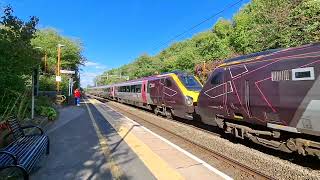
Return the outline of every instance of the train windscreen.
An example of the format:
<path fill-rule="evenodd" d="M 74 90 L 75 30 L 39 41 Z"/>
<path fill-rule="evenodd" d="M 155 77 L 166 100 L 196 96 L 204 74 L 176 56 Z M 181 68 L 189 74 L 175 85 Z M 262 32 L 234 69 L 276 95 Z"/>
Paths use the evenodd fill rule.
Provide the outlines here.
<path fill-rule="evenodd" d="M 180 75 L 179 78 L 180 80 L 188 90 L 195 91 L 201 91 L 202 87 L 200 83 L 197 81 L 193 75 Z"/>

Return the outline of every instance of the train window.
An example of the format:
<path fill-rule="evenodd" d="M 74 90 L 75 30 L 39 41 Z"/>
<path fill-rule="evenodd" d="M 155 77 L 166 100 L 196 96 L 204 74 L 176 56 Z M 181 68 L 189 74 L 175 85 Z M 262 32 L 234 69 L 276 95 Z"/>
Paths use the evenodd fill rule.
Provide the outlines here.
<path fill-rule="evenodd" d="M 219 72 L 213 76 L 211 80 L 211 84 L 216 85 L 218 85 L 222 83 L 223 73 L 221 72 Z"/>
<path fill-rule="evenodd" d="M 302 68 L 292 69 L 292 80 L 296 81 L 301 80 L 315 80 L 314 67 L 305 67 L 307 68 Z"/>
<path fill-rule="evenodd" d="M 135 93 L 135 85 L 132 85 L 131 88 L 131 92 Z"/>
<path fill-rule="evenodd" d="M 196 78 L 192 75 L 184 74 L 182 74 L 178 76 L 180 81 L 181 81 L 186 88 L 191 91 L 200 91 L 202 88 L 202 86 Z"/>
<path fill-rule="evenodd" d="M 135 87 L 135 91 L 136 93 L 140 93 L 141 91 L 141 85 L 136 85 Z"/>
<path fill-rule="evenodd" d="M 167 87 L 171 87 L 172 85 L 172 83 L 170 79 L 165 79 L 165 84 Z"/>
<path fill-rule="evenodd" d="M 126 92 L 130 92 L 130 86 L 126 86 Z"/>
<path fill-rule="evenodd" d="M 164 79 L 160 79 L 160 83 L 164 85 L 165 83 L 165 79 L 163 78 Z"/>

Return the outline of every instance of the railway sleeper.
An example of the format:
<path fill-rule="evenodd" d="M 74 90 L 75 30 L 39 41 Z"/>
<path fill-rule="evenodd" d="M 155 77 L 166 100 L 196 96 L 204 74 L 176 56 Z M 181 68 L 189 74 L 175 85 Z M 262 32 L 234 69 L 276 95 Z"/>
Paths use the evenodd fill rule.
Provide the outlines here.
<path fill-rule="evenodd" d="M 225 126 L 225 132 L 228 133 L 233 134 L 235 137 L 243 139 L 246 137 L 255 143 L 262 145 L 266 147 L 274 149 L 283 151 L 289 153 L 295 152 L 296 151 L 300 154 L 304 156 L 308 155 L 317 156 L 320 160 L 320 143 L 318 142 L 300 138 L 291 138 L 285 141 L 283 141 L 271 140 L 259 137 L 257 136 L 262 135 L 269 136 L 275 138 L 280 138 L 280 132 L 276 131 L 267 131 L 255 130 L 246 126 L 241 125 L 228 122 L 223 122 Z M 221 121 L 217 123 L 219 127 L 223 127 L 222 125 L 222 121 Z"/>

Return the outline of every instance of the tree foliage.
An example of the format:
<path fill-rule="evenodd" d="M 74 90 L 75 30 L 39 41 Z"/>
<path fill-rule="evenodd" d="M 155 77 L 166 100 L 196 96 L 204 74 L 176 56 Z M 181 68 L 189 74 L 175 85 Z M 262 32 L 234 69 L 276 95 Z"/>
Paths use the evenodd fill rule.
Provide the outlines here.
<path fill-rule="evenodd" d="M 36 31 L 36 26 L 39 20 L 35 17 L 31 17 L 29 21 L 24 22 L 13 15 L 13 11 L 9 6 L 4 10 L 4 14 L 1 18 L 0 25 L 0 88 L 2 91 L 8 89 L 19 92 L 23 92 L 25 88 L 26 79 L 30 78 L 24 75 L 31 75 L 33 68 L 39 64 L 40 53 L 31 45 L 31 41 Z"/>
<path fill-rule="evenodd" d="M 197 34 L 189 39 L 175 43 L 154 56 L 149 56 L 143 55 L 139 57 L 131 63 L 109 71 L 104 73 L 122 72 L 125 75 L 129 75 L 131 80 L 148 75 L 177 70 L 182 70 L 192 72 L 196 66 L 204 62 L 211 63 L 218 62 L 224 59 L 236 56 L 275 48 L 290 47 L 320 41 L 320 0 L 253 0 L 238 11 L 231 20 L 220 19 L 210 30 Z M 104 78 L 96 78 L 103 84 L 109 83 L 114 81 L 109 79 L 107 82 Z"/>
<path fill-rule="evenodd" d="M 13 15 L 13 11 L 11 7 L 6 7 L 0 21 L 0 93 L 0 121 L 4 120 L 9 116 L 14 115 L 22 119 L 27 115 L 30 109 L 31 83 L 31 79 L 33 71 L 43 64 L 42 57 L 47 53 L 49 68 L 48 74 L 40 77 L 41 81 L 40 86 L 40 90 L 54 90 L 55 85 L 54 76 L 56 70 L 57 48 L 58 43 L 66 45 L 62 53 L 62 68 L 78 71 L 79 67 L 84 61 L 82 54 L 82 47 L 80 41 L 64 37 L 53 30 L 49 29 L 41 30 L 37 30 L 36 26 L 38 22 L 38 18 L 32 17 L 25 22 L 17 17 Z M 67 88 L 66 81 L 62 82 L 63 87 Z M 39 45 L 42 49 L 35 48 Z"/>
<path fill-rule="evenodd" d="M 15 16 L 13 15 L 13 11 L 11 7 L 6 7 L 0 21 L 0 90 L 1 94 L 0 99 L 0 121 L 13 113 L 20 115 L 25 113 L 25 106 L 28 102 L 27 98 L 28 94 L 26 88 L 31 76 L 33 68 L 39 64 L 40 53 L 31 45 L 31 41 L 36 31 L 36 26 L 39 20 L 35 17 L 31 17 L 27 22 L 24 22 Z"/>
<path fill-rule="evenodd" d="M 61 48 L 61 69 L 79 71 L 79 66 L 83 64 L 85 59 L 82 54 L 82 50 L 83 50 L 81 41 L 77 39 L 74 39 L 63 36 L 53 29 L 43 29 L 36 32 L 35 36 L 32 40 L 32 45 L 35 47 L 41 47 L 41 51 L 44 58 L 45 53 L 47 56 L 47 61 L 48 65 L 47 70 L 47 77 L 42 77 L 40 80 L 40 89 L 49 91 L 50 90 L 55 90 L 55 77 L 57 65 L 57 45 L 61 44 L 65 46 Z M 68 85 L 68 77 L 63 75 L 62 87 L 63 91 L 67 91 Z M 74 76 L 75 81 L 77 81 L 77 88 L 79 85 L 79 76 Z M 44 67 L 44 61 L 42 61 L 42 67 Z"/>

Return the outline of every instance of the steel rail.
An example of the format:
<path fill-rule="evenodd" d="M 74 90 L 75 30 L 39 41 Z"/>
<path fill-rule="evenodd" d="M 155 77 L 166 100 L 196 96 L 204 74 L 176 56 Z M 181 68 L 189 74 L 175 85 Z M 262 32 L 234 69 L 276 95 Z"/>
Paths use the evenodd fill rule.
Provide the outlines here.
<path fill-rule="evenodd" d="M 217 133 L 215 133 L 209 130 L 204 129 L 195 125 L 187 123 L 188 121 L 190 122 L 193 120 L 187 120 L 187 122 L 183 122 L 179 120 L 174 119 L 170 119 L 163 117 L 165 116 L 158 115 L 158 116 L 154 114 L 155 113 L 149 111 L 149 110 L 138 107 L 132 107 L 132 105 L 119 103 L 120 102 L 108 100 L 104 98 L 99 97 L 92 95 L 87 95 L 92 97 L 98 99 L 103 102 L 108 101 L 121 105 L 130 107 L 134 108 L 138 108 L 141 112 L 146 113 L 150 115 L 157 116 L 155 117 L 161 118 L 167 120 L 173 121 L 184 125 L 198 130 L 206 133 L 211 135 L 218 136 L 220 137 L 221 135 Z M 205 126 L 207 125 L 202 124 Z"/>

